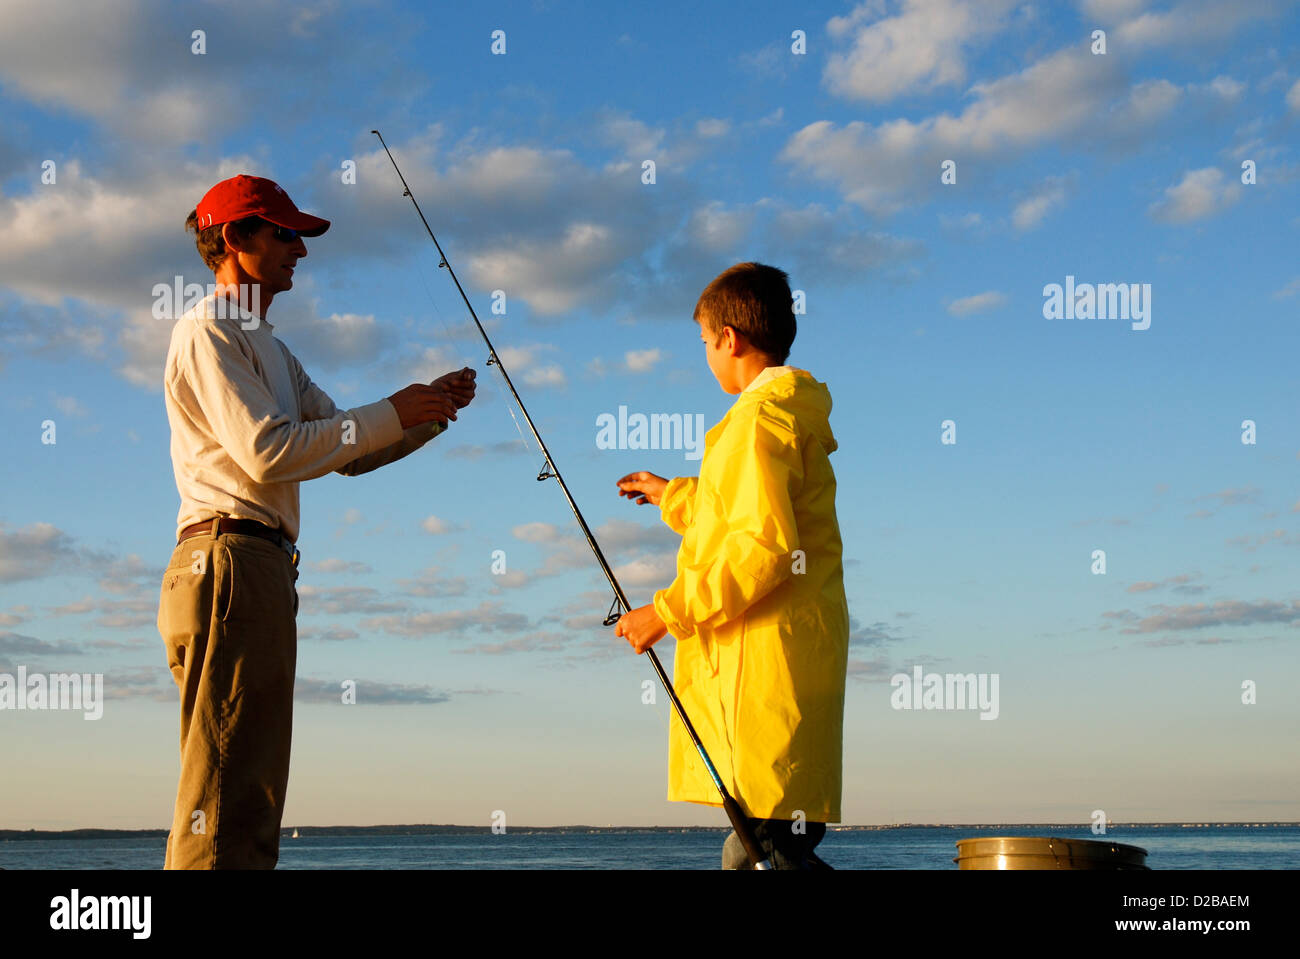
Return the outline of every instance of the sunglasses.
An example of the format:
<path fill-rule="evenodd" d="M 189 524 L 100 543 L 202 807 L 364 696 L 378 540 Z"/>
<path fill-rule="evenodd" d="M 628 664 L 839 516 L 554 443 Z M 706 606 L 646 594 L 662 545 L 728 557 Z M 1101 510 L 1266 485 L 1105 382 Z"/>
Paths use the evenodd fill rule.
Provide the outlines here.
<path fill-rule="evenodd" d="M 296 241 L 300 235 L 298 231 L 280 226 L 276 226 L 273 234 L 276 240 L 287 243 Z"/>

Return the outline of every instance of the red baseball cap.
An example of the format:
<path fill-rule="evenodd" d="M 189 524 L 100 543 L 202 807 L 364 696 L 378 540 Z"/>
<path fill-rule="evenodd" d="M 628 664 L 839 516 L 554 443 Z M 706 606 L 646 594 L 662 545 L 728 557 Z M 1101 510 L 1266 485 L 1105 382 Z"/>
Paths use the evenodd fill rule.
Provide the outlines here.
<path fill-rule="evenodd" d="M 321 235 L 330 227 L 330 221 L 300 211 L 281 187 L 269 179 L 241 174 L 218 183 L 206 193 L 196 208 L 198 230 L 256 215 L 278 226 L 294 230 L 303 236 L 314 237 Z"/>

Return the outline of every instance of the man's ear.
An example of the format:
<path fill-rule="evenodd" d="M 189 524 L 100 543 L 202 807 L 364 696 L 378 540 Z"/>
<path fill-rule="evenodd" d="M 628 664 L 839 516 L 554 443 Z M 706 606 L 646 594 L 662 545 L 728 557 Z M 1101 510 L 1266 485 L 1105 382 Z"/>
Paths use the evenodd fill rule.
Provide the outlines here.
<path fill-rule="evenodd" d="M 221 235 L 228 251 L 235 252 L 243 252 L 246 248 L 246 241 L 245 237 L 241 235 L 232 222 L 228 222 L 222 225 Z"/>

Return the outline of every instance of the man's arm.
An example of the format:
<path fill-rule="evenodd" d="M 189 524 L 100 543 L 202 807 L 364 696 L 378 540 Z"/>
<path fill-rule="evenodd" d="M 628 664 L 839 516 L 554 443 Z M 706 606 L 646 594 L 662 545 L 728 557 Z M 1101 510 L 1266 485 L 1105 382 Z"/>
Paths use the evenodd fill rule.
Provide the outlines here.
<path fill-rule="evenodd" d="M 388 399 L 298 423 L 279 404 L 257 372 L 252 355 L 235 327 L 221 322 L 195 323 L 178 344 L 169 384 L 179 405 L 206 420 L 217 441 L 249 478 L 258 483 L 295 482 L 319 477 L 404 439 L 398 413 Z M 351 424 L 348 430 L 353 443 L 343 443 L 345 424 Z"/>
<path fill-rule="evenodd" d="M 346 476 L 355 476 L 369 472 L 396 461 L 412 453 L 447 428 L 445 423 L 435 421 L 405 429 L 400 439 L 382 448 L 355 458 L 337 467 L 334 471 Z M 281 344 L 298 390 L 302 420 L 330 420 L 338 414 L 337 407 L 331 398 L 312 381 L 299 362 L 288 349 Z"/>
<path fill-rule="evenodd" d="M 713 627 L 737 618 L 792 575 L 791 553 L 800 546 L 792 501 L 803 480 L 802 457 L 795 438 L 786 427 L 764 416 L 759 410 L 734 432 L 729 426 L 725 470 L 719 472 L 718 498 L 725 506 L 725 518 L 706 512 L 692 517 L 697 529 L 697 542 L 717 539 L 722 534 L 722 549 L 699 564 L 681 566 L 671 586 L 654 594 L 654 609 L 675 637 L 691 636 L 701 624 Z M 714 523 L 725 523 L 725 531 L 710 528 Z"/>

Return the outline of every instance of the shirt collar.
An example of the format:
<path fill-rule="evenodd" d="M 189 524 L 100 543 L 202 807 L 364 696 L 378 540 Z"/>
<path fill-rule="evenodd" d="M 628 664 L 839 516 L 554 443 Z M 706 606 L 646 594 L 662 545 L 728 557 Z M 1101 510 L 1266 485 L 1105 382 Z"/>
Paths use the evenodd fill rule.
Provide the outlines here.
<path fill-rule="evenodd" d="M 797 368 L 787 365 L 785 366 L 771 366 L 767 367 L 751 381 L 751 383 L 742 390 L 742 393 L 747 393 L 775 379 L 794 371 Z"/>
<path fill-rule="evenodd" d="M 213 292 L 208 294 L 202 304 L 203 315 L 209 319 L 217 319 L 219 310 L 224 318 L 232 320 L 240 324 L 241 328 L 249 332 L 265 327 L 268 331 L 273 330 L 272 324 L 264 317 L 258 317 L 254 314 L 241 308 L 237 301 L 229 297 L 219 297 L 217 293 Z M 257 324 L 246 327 L 242 325 L 253 318 L 257 318 Z M 222 299 L 224 303 L 218 304 L 218 299 Z"/>

